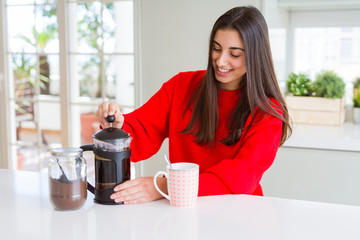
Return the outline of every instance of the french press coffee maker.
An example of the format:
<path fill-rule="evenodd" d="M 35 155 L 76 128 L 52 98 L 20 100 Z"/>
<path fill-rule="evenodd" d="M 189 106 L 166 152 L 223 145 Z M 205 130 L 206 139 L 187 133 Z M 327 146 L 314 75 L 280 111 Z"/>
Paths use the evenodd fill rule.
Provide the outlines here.
<path fill-rule="evenodd" d="M 110 124 L 110 128 L 102 129 L 93 135 L 93 144 L 84 145 L 80 147 L 85 151 L 93 151 L 95 158 L 95 187 L 88 183 L 88 190 L 95 195 L 94 201 L 97 203 L 110 205 L 117 204 L 123 204 L 121 203 L 115 203 L 114 200 L 110 199 L 110 195 L 114 193 L 113 189 L 117 185 L 130 179 L 130 158 L 131 154 L 130 143 L 132 139 L 129 133 L 117 128 L 112 128 L 112 122 L 114 122 L 115 118 L 114 116 L 108 116 L 107 120 Z"/>

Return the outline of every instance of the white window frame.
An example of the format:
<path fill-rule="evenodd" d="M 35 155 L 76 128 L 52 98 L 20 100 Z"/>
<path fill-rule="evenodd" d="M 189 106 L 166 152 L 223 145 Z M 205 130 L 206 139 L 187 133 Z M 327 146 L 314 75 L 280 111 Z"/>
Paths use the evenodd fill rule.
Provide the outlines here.
<path fill-rule="evenodd" d="M 0 138 L 0 168 L 9 168 L 9 160 L 11 157 L 10 153 L 11 153 L 9 144 L 10 140 L 9 128 L 8 128 L 10 120 L 8 116 L 9 111 L 7 102 L 8 96 L 8 91 L 5 89 L 8 89 L 7 78 L 8 74 L 7 71 L 6 44 L 6 37 L 5 39 L 6 26 L 5 21 L 6 17 L 5 8 L 5 4 L 3 0 L 0 0 L 0 58 L 1 56 L 0 63 L 0 113 L 1 111 L 0 118 L 0 133 L 1 131 Z"/>
<path fill-rule="evenodd" d="M 0 80 L 0 133 L 0 168 L 16 169 L 16 156 L 11 149 L 10 141 L 10 137 L 12 133 L 9 126 L 12 121 L 9 107 L 9 88 L 7 80 L 9 76 L 7 62 L 7 54 L 6 17 L 5 0 L 0 0 L 0 11 L 1 15 L 0 22 Z M 59 36 L 63 36 L 59 38 L 60 78 L 60 96 L 61 122 L 61 143 L 63 147 L 73 146 L 71 135 L 70 122 L 71 114 L 69 110 L 72 104 L 70 101 L 69 63 L 68 59 L 69 55 L 68 46 L 67 11 L 66 11 L 68 3 L 66 0 L 57 0 L 57 12 L 59 28 Z M 140 30 L 140 20 L 141 0 L 133 0 L 134 8 L 134 76 L 134 100 L 135 104 L 134 108 L 140 106 L 142 97 L 141 85 L 141 75 Z M 140 170 L 136 169 L 136 176 Z"/>

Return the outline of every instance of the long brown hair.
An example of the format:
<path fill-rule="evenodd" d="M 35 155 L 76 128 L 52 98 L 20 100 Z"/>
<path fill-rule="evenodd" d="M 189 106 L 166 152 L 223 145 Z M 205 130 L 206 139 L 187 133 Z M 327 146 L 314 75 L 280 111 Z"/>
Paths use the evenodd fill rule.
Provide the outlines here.
<path fill-rule="evenodd" d="M 227 29 L 236 30 L 243 41 L 245 49 L 245 63 L 246 71 L 240 83 L 239 94 L 241 94 L 240 98 L 228 119 L 228 136 L 221 141 L 227 145 L 232 145 L 238 142 L 242 134 L 246 134 L 246 132 L 254 122 L 254 110 L 257 106 L 261 115 L 265 116 L 264 113 L 270 114 L 282 120 L 283 122 L 280 146 L 284 143 L 292 131 L 290 124 L 288 110 L 278 85 L 274 69 L 270 47 L 267 24 L 264 18 L 259 10 L 251 6 L 245 7 L 237 7 L 230 10 L 221 16 L 214 24 L 210 37 L 208 63 L 206 74 L 195 90 L 187 105 L 186 112 L 194 102 L 193 113 L 188 125 L 182 132 L 187 133 L 194 134 L 196 142 L 201 145 L 214 145 L 216 132 L 219 119 L 218 112 L 218 81 L 216 80 L 212 62 L 212 53 L 213 43 L 216 32 L 220 29 Z M 251 123 L 245 129 L 245 123 L 251 113 L 252 119 Z M 274 98 L 279 104 L 273 104 L 268 98 Z"/>

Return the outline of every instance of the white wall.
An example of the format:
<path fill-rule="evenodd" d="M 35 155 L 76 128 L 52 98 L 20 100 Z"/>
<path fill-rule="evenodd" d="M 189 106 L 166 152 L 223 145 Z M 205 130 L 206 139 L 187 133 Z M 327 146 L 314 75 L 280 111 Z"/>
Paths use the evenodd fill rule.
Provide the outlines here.
<path fill-rule="evenodd" d="M 163 0 L 141 1 L 141 19 L 142 77 L 143 94 L 142 101 L 143 103 L 147 100 L 161 87 L 162 83 L 166 81 L 179 72 L 202 69 L 206 69 L 208 50 L 208 41 L 213 24 L 218 17 L 228 10 L 234 7 L 244 5 L 252 5 L 260 8 L 261 4 L 261 0 L 228 0 L 224 1 L 214 0 L 183 0 L 179 1 Z M 165 143 L 161 151 L 153 158 L 144 162 L 143 175 L 154 175 L 156 171 L 165 169 L 165 161 L 163 157 L 164 152 L 167 152 L 167 144 Z"/>
<path fill-rule="evenodd" d="M 143 102 L 148 99 L 160 88 L 162 83 L 181 71 L 204 69 L 207 63 L 208 47 L 208 40 L 213 25 L 216 19 L 222 14 L 231 8 L 242 5 L 252 5 L 260 7 L 260 0 L 229 0 L 225 1 L 211 0 L 183 0 L 179 1 L 159 0 L 146 1 L 141 1 L 141 27 L 142 57 L 143 95 Z"/>
<path fill-rule="evenodd" d="M 287 9 L 281 8 L 278 7 L 278 1 L 276 0 L 268 0 L 263 2 L 263 14 L 267 22 L 269 28 L 287 28 L 289 25 L 289 16 L 290 18 L 289 12 Z"/>

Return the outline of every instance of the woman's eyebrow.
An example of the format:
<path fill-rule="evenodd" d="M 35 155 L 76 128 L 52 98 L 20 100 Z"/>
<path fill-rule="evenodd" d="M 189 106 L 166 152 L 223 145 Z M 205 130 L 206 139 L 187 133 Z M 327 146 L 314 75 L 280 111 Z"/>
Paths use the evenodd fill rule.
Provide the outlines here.
<path fill-rule="evenodd" d="M 217 42 L 214 40 L 213 41 L 214 43 L 221 47 L 221 45 Z"/>
<path fill-rule="evenodd" d="M 241 50 L 245 52 L 245 49 L 244 48 L 236 47 L 230 47 L 230 49 L 237 50 Z M 217 42 L 214 40 L 213 39 L 213 43 L 214 43 L 219 46 L 221 47 L 221 45 Z"/>
<path fill-rule="evenodd" d="M 245 49 L 244 48 L 236 47 L 230 47 L 230 49 L 239 50 L 241 50 L 245 52 Z"/>

